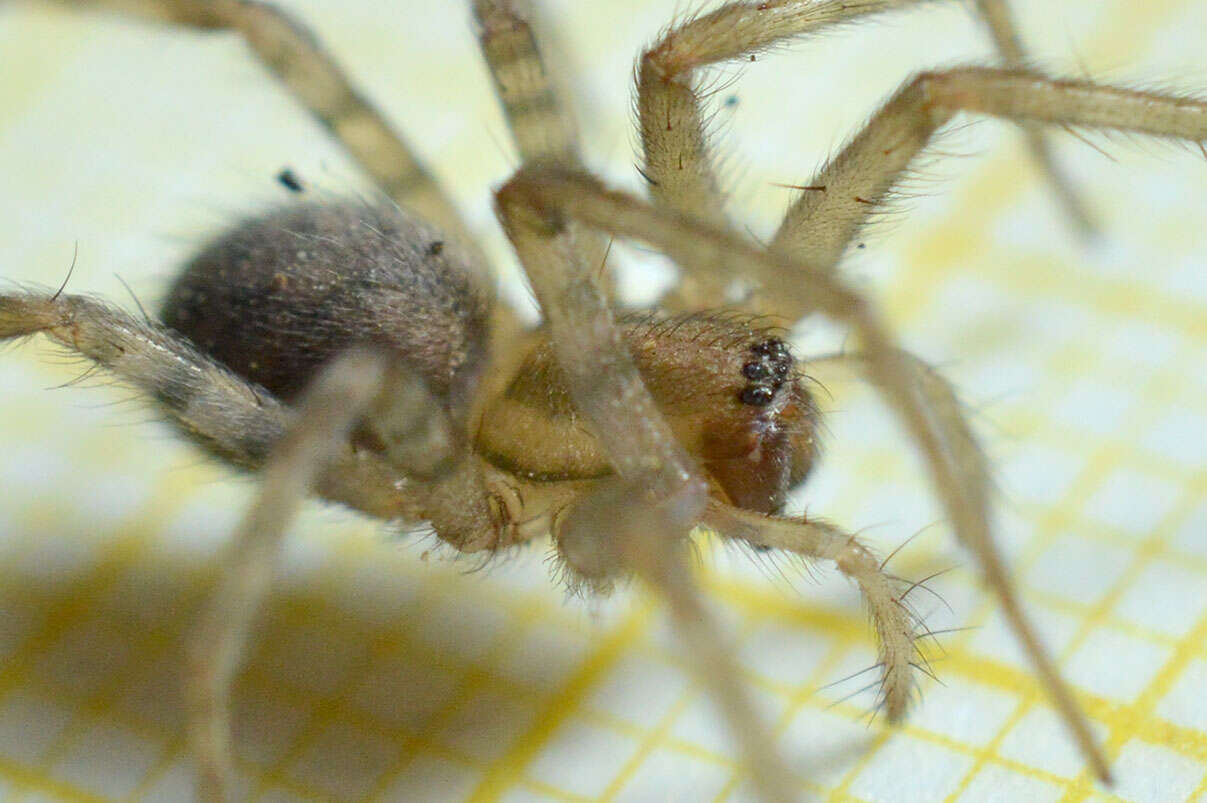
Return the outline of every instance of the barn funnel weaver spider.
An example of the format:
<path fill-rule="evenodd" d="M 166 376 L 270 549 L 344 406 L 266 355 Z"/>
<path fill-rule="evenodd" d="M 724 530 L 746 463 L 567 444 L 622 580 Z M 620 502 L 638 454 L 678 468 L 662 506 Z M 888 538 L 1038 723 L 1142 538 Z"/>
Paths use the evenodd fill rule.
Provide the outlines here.
<path fill-rule="evenodd" d="M 894 393 L 898 403 L 907 410 L 912 410 L 915 431 L 924 435 L 936 422 L 927 422 L 916 398 L 910 399 L 911 392 L 905 389 L 908 380 L 920 381 L 925 387 L 933 384 L 928 393 L 930 415 L 943 404 L 946 391 L 932 375 L 921 369 L 904 357 L 894 357 L 892 352 L 874 320 L 865 319 L 861 302 L 841 293 L 834 294 L 825 281 L 809 288 L 812 292 L 806 293 L 799 292 L 808 282 L 807 277 L 794 279 L 801 286 L 776 287 L 777 277 L 782 277 L 788 265 L 788 257 L 778 260 L 758 255 L 737 243 L 702 230 L 693 232 L 698 238 L 692 242 L 676 242 L 675 231 L 692 231 L 691 226 L 682 222 L 674 223 L 650 210 L 643 210 L 638 220 L 627 222 L 622 214 L 626 209 L 635 208 L 630 200 L 598 192 L 596 186 L 577 175 L 559 168 L 545 168 L 535 167 L 520 174 L 504 191 L 501 197 L 504 214 L 510 213 L 511 229 L 516 240 L 522 240 L 532 236 L 532 229 L 536 228 L 538 235 L 542 226 L 548 228 L 550 222 L 546 219 L 524 219 L 525 210 L 541 209 L 551 204 L 572 217 L 580 218 L 588 222 L 602 223 L 628 233 L 643 236 L 676 255 L 684 266 L 699 266 L 702 270 L 710 265 L 724 269 L 727 264 L 713 258 L 718 254 L 723 254 L 729 260 L 737 259 L 742 262 L 742 271 L 747 274 L 758 274 L 765 288 L 776 288 L 776 293 L 767 292 L 768 296 L 782 294 L 775 302 L 784 304 L 786 308 L 774 310 L 784 319 L 794 318 L 805 308 L 818 305 L 840 318 L 854 319 L 858 325 L 863 327 L 869 363 L 874 374 L 878 374 L 882 383 Z M 989 71 L 970 71 L 948 75 L 931 76 L 928 83 L 919 83 L 912 85 L 912 90 L 916 92 L 926 89 L 944 98 L 944 82 L 955 82 L 955 87 L 947 86 L 948 101 L 955 105 L 968 100 L 963 95 L 969 91 L 969 86 L 975 88 L 996 78 L 1005 84 L 1019 76 L 1000 75 Z M 696 287 L 692 288 L 692 282 L 685 282 L 678 292 L 679 298 L 670 298 L 669 305 L 693 308 L 699 305 L 702 299 L 716 299 L 721 288 L 718 276 L 725 277 L 723 272 L 709 277 L 707 273 L 701 273 L 695 277 Z M 698 186 L 674 189 L 674 182 L 666 178 L 658 179 L 658 165 L 646 164 L 647 171 L 656 187 L 655 195 L 662 197 L 662 204 L 672 207 L 682 206 L 691 199 L 712 197 Z M 41 326 L 35 326 L 38 315 L 34 309 L 20 307 L 14 299 L 12 308 L 27 329 L 14 325 L 13 333 L 23 333 L 37 328 L 54 329 L 54 322 L 43 321 Z M 644 470 L 638 467 L 643 458 L 655 453 L 657 444 L 666 442 L 665 438 L 660 439 L 651 435 L 647 440 L 641 443 L 642 449 L 629 455 L 630 466 L 629 473 L 641 476 Z M 545 142 L 534 144 L 530 142 L 527 146 L 529 156 L 556 156 L 563 165 L 570 158 L 563 147 Z M 656 476 L 667 481 L 673 480 L 676 473 L 673 469 L 677 461 L 682 461 L 672 450 L 663 456 L 663 470 L 656 472 Z M 855 203 L 861 204 L 868 199 L 859 193 L 844 194 L 829 192 L 823 197 L 828 198 L 838 197 L 840 205 L 845 200 L 849 207 L 848 214 L 863 215 L 857 206 L 853 206 L 850 199 L 859 199 Z M 752 354 L 763 356 L 774 355 L 778 349 L 767 340 L 748 338 Z M 891 713 L 903 707 L 901 687 L 890 682 L 887 688 L 890 694 L 886 702 Z M 953 497 L 958 501 L 961 491 L 948 487 L 948 503 L 967 514 L 981 503 L 971 504 L 966 498 L 961 505 L 952 502 Z M 529 247 L 536 249 L 529 252 L 528 259 L 530 264 L 540 263 L 542 249 L 530 242 Z M 966 538 L 975 544 L 979 542 L 968 529 L 976 530 L 975 521 L 971 525 L 966 520 L 962 527 Z M 594 212 L 590 207 L 574 208 L 574 204 L 593 198 L 601 204 Z M 423 475 L 425 469 L 406 463 L 404 458 L 400 457 L 396 461 L 407 467 L 412 475 Z M 775 309 L 766 297 L 748 302 L 762 309 Z M 555 334 L 554 339 L 556 344 L 573 343 L 571 332 L 563 332 L 565 337 Z M 749 390 L 750 401 L 742 400 L 747 406 L 758 407 L 758 390 Z M 574 352 L 581 355 L 590 353 L 591 342 L 577 344 Z M 559 331 L 553 311 L 557 306 L 551 302 L 548 306 L 554 333 Z M 613 465 L 623 465 L 626 458 L 621 455 L 612 455 L 609 450 L 609 459 Z M 953 471 L 949 466 L 949 473 L 969 476 L 968 466 L 958 466 L 959 471 Z M 725 497 L 730 501 L 735 501 L 740 492 L 730 487 Z M 888 626 L 889 631 L 899 634 L 907 629 L 900 624 Z M 730 534 L 740 527 L 739 522 L 730 519 L 727 523 Z M 949 434 L 947 448 L 958 452 L 961 444 L 952 442 Z M 653 421 L 658 417 L 651 409 L 640 419 Z M 774 11 L 777 4 L 764 4 L 756 11 Z M 773 357 L 766 369 L 774 374 L 778 364 Z M 716 218 L 719 213 L 714 209 L 701 214 L 705 218 Z M 441 211 L 427 211 L 428 216 L 434 219 L 442 219 Z M 907 94 L 897 101 L 905 108 L 911 104 Z M 709 475 L 719 480 L 724 470 L 718 467 Z M 961 459 L 975 461 L 973 450 L 969 450 Z M 425 202 L 412 199 L 410 205 L 416 207 L 423 208 Z M 708 242 L 710 253 L 702 253 L 699 244 Z M 603 418 L 609 412 L 605 409 L 596 411 L 594 417 Z M 617 379 L 617 387 L 627 386 L 622 375 Z M 1104 122 L 1099 119 L 1078 118 L 1080 122 Z M 889 606 L 881 604 L 878 609 L 885 616 Z M 696 147 L 690 142 L 678 147 L 682 153 L 682 148 Z M 651 578 L 656 581 L 669 582 L 665 576 Z M 580 532 L 589 532 L 589 524 L 583 524 Z M 816 243 L 825 237 L 810 238 L 810 244 Z M 580 407 L 585 410 L 591 409 L 588 404 L 580 402 Z M 604 431 L 610 431 L 597 420 L 596 425 Z M 546 289 L 544 293 L 557 293 L 555 287 Z M 764 505 L 769 509 L 776 506 L 771 500 Z M 682 125 L 670 127 L 675 131 L 683 130 Z M 667 488 L 665 495 L 670 498 L 674 493 Z M 1044 116 L 1032 108 L 1028 113 Z M 872 4 L 876 6 L 905 5 L 901 4 Z M 1079 89 L 1072 86 L 1063 86 L 1063 90 Z M 1020 92 L 1020 86 L 1014 86 L 1011 92 Z M 804 474 L 804 468 L 789 473 Z M 958 525 L 961 515 L 952 515 Z M 756 347 L 762 348 L 767 354 L 754 351 Z M 726 523 L 724 519 L 717 519 L 713 524 Z M 779 389 L 775 388 L 771 394 L 773 400 Z M 808 406 L 800 400 L 796 407 Z M 626 560 L 636 560 L 640 557 L 628 556 Z M 846 235 L 840 232 L 838 239 L 844 239 Z M 746 394 L 748 389 L 744 388 L 738 395 Z M 674 200 L 671 195 L 679 195 L 679 201 Z M 640 517 L 635 514 L 633 519 L 640 522 Z M 596 260 L 586 259 L 586 263 L 591 264 Z M 540 283 L 534 281 L 541 294 Z M 453 440 L 452 435 L 446 435 L 446 439 Z M 623 477 L 627 472 L 622 469 L 620 473 Z M 398 165 L 400 161 L 393 161 L 391 165 Z M 1033 83 L 1028 79 L 1020 83 Z M 977 470 L 972 470 L 970 475 L 975 475 Z M 620 430 L 614 423 L 613 430 Z M 826 182 L 814 182 L 815 186 Z M 446 222 L 445 226 L 457 226 Z M 464 543 L 467 548 L 474 544 Z M 523 130 L 522 122 L 517 128 Z M 599 248 L 589 244 L 588 248 Z M 177 398 L 176 405 L 182 403 Z M 931 437 L 939 437 L 932 432 Z M 331 492 L 335 497 L 339 492 Z M 569 329 L 582 329 L 576 326 Z M 810 417 L 805 414 L 804 421 Z M 803 270 L 799 265 L 796 270 Z M 714 286 L 709 287 L 710 280 Z M 670 530 L 675 528 L 668 524 Z M 1150 104 L 1151 98 L 1145 101 Z M 878 193 L 867 193 L 874 196 Z M 882 148 L 878 150 L 894 150 Z"/>

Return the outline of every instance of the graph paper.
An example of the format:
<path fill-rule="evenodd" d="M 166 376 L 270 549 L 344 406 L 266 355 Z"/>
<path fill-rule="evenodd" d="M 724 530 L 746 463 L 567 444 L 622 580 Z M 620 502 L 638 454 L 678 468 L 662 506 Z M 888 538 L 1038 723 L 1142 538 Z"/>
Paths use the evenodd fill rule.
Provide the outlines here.
<path fill-rule="evenodd" d="M 920 701 L 900 728 L 867 721 L 874 699 L 857 672 L 875 662 L 875 644 L 855 589 L 823 565 L 805 574 L 702 542 L 701 582 L 806 799 L 837 801 L 1166 801 L 1200 798 L 1207 789 L 1207 501 L 1207 251 L 1200 232 L 1207 203 L 1207 162 L 1197 149 L 1116 138 L 1057 137 L 1058 155 L 1104 232 L 1090 244 L 1069 232 L 1011 126 L 986 121 L 953 134 L 915 199 L 853 251 L 845 272 L 884 312 L 901 341 L 950 375 L 967 401 L 996 471 L 999 536 L 1030 614 L 1086 708 L 1118 778 L 1112 790 L 1094 784 L 962 551 L 954 546 L 912 451 L 870 393 L 840 375 L 824 377 L 826 460 L 793 503 L 862 533 L 883 555 L 918 534 L 892 561 L 896 573 L 916 579 L 950 568 L 916 599 L 931 629 L 954 629 L 928 651 L 938 682 L 922 678 Z M 300 520 L 235 694 L 239 773 L 249 800 L 734 801 L 753 799 L 723 725 L 686 663 L 658 603 L 635 588 L 596 604 L 569 599 L 549 580 L 544 543 L 481 568 L 375 523 L 315 503 Z M 0 351 L 0 796 L 5 801 L 184 800 L 192 787 L 178 704 L 182 638 L 215 573 L 214 558 L 256 487 L 178 442 L 150 409 L 100 380 L 54 390 L 80 374 L 37 340 Z M 355 168 L 229 36 L 184 33 L 88 14 L 9 3 L 0 5 L 0 278 L 56 287 L 77 255 L 68 289 L 153 308 L 181 259 L 238 216 L 286 199 L 273 177 L 287 165 L 320 192 L 366 192 Z M 765 237 L 803 180 L 914 69 L 986 59 L 987 43 L 964 4 L 938 2 L 725 71 L 716 103 L 732 215 Z M 492 218 L 490 192 L 517 165 L 460 3 L 290 2 L 434 166 L 514 288 L 516 268 Z M 1182 0 L 1047 3 L 1014 1 L 1030 47 L 1048 68 L 1133 84 L 1203 90 L 1207 3 Z M 634 56 L 684 4 L 666 0 L 548 3 L 593 168 L 636 190 L 628 92 Z M 629 282 L 657 273 L 657 261 L 639 249 L 617 247 Z M 824 349 L 841 335 L 808 321 L 800 328 L 800 353 Z"/>

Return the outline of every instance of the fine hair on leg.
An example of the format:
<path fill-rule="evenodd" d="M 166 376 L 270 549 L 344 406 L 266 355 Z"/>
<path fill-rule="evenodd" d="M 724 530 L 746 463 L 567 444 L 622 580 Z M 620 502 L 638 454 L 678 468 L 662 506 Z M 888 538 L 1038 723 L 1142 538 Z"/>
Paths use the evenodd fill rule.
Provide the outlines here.
<path fill-rule="evenodd" d="M 381 389 L 387 363 L 383 354 L 356 350 L 335 359 L 319 373 L 299 402 L 295 423 L 276 442 L 261 472 L 258 496 L 236 529 L 221 565 L 218 582 L 189 642 L 185 684 L 188 736 L 197 763 L 199 796 L 204 800 L 222 803 L 231 798 L 233 765 L 230 721 L 231 687 L 254 621 L 266 597 L 283 538 L 306 497 L 310 495 L 317 477 L 337 451 L 346 448 L 351 428 Z"/>

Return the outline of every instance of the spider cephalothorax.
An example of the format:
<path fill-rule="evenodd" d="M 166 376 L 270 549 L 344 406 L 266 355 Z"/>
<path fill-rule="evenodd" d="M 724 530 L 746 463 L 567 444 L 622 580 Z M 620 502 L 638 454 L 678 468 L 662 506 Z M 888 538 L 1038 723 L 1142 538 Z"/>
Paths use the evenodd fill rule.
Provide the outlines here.
<path fill-rule="evenodd" d="M 749 316 L 711 313 L 655 317 L 645 314 L 620 319 L 620 330 L 646 387 L 684 448 L 698 458 L 713 483 L 713 491 L 721 500 L 767 514 L 781 509 L 788 491 L 805 478 L 814 456 L 815 405 L 801 385 L 787 344 L 755 326 Z M 576 408 L 548 340 L 539 339 L 499 399 L 487 405 L 475 440 L 485 459 L 525 479 L 545 481 L 600 479 L 614 473 L 589 422 Z"/>

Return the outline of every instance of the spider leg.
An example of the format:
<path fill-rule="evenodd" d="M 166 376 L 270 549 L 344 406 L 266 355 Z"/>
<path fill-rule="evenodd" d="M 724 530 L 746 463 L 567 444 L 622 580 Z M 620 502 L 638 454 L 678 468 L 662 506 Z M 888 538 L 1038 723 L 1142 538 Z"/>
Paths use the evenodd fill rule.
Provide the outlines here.
<path fill-rule="evenodd" d="M 759 793 L 768 801 L 793 801 L 792 780 L 755 712 L 736 668 L 692 581 L 684 553 L 687 535 L 705 506 L 707 488 L 651 398 L 617 330 L 593 269 L 577 239 L 582 227 L 538 198 L 522 173 L 497 192 L 498 213 L 528 275 L 551 330 L 551 340 L 577 409 L 588 418 L 619 478 L 582 497 L 553 526 L 561 553 L 573 570 L 601 586 L 617 573 L 636 573 L 665 598 L 680 636 L 693 655 L 702 682 L 711 689 L 741 748 Z"/>
<path fill-rule="evenodd" d="M 297 413 L 266 391 L 227 370 L 167 328 L 137 319 L 87 297 L 34 292 L 0 294 L 0 340 L 42 333 L 74 353 L 83 356 L 148 397 L 157 400 L 180 428 L 207 450 L 235 464 L 254 470 L 263 466 L 276 443 L 293 424 Z M 458 491 L 480 486 L 472 460 L 461 461 L 433 483 L 410 482 L 401 469 L 377 454 L 363 450 L 341 452 L 316 483 L 319 495 L 383 520 L 399 519 L 416 522 L 438 517 L 444 507 L 452 508 Z M 445 527 L 448 532 L 468 531 L 486 521 L 486 502 L 466 505 L 476 497 L 465 495 L 455 504 L 462 517 Z M 414 426 L 427 433 L 442 423 L 430 422 Z M 423 477 L 424 466 L 416 461 L 410 467 Z M 393 458 L 404 461 L 405 452 L 399 450 Z"/>
<path fill-rule="evenodd" d="M 927 0 L 872 0 L 856 3 L 833 0 L 773 0 L 769 2 L 729 2 L 714 11 L 693 17 L 670 28 L 639 58 L 637 77 L 637 106 L 643 151 L 643 171 L 655 203 L 718 225 L 727 223 L 708 148 L 702 93 L 695 80 L 695 71 L 708 65 L 752 55 L 786 39 L 811 33 L 865 15 L 918 5 Z"/>
<path fill-rule="evenodd" d="M 272 4 L 255 0 L 58 0 L 69 5 L 109 9 L 154 20 L 196 28 L 229 30 L 239 33 L 264 66 L 276 76 L 308 111 L 336 138 L 387 196 L 473 248 L 474 240 L 460 213 L 416 155 L 369 100 L 360 94 L 311 30 L 285 11 Z"/>
<path fill-rule="evenodd" d="M 581 161 L 575 120 L 551 79 L 530 22 L 536 10 L 520 0 L 473 0 L 473 10 L 479 29 L 480 45 L 522 160 L 546 159 L 576 165 Z"/>
<path fill-rule="evenodd" d="M 551 331 L 550 338 L 576 408 L 590 420 L 612 465 L 622 477 L 640 482 L 652 500 L 685 498 L 680 535 L 685 535 L 702 506 L 707 493 L 693 463 L 674 436 L 642 381 L 599 287 L 595 267 L 585 258 L 573 220 L 538 202 L 528 190 L 540 180 L 523 178 L 531 173 L 543 175 L 545 170 L 566 172 L 545 162 L 534 168 L 525 168 L 495 194 L 498 214 L 524 268 Z"/>
<path fill-rule="evenodd" d="M 570 110 L 554 84 L 530 22 L 537 9 L 523 0 L 473 0 L 473 10 L 479 29 L 480 48 L 493 78 L 496 91 L 523 162 L 546 161 L 577 167 L 582 165 L 576 125 Z M 614 299 L 616 291 L 611 273 L 602 269 L 607 258 L 607 245 L 598 232 L 578 231 L 572 235 L 588 264 L 595 266 L 600 275 L 599 288 L 609 300 Z"/>
<path fill-rule="evenodd" d="M 546 220 L 574 219 L 613 234 L 645 241 L 683 265 L 702 265 L 716 273 L 752 275 L 766 283 L 769 297 L 790 306 L 793 319 L 815 311 L 849 327 L 862 341 L 867 372 L 887 404 L 896 413 L 924 456 L 933 483 L 959 539 L 975 552 L 995 591 L 1007 605 L 1017 608 L 1010 582 L 991 539 L 987 493 L 982 476 L 964 474 L 967 452 L 954 450 L 943 427 L 928 408 L 927 387 L 913 361 L 895 346 L 872 309 L 830 271 L 759 248 L 732 234 L 687 217 L 663 210 L 621 193 L 608 191 L 592 178 L 564 170 L 542 169 L 520 172 L 500 193 L 526 197 L 530 209 L 539 210 Z M 1020 611 L 1011 621 L 1083 752 L 1100 777 L 1109 778 L 1105 760 L 1093 740 L 1087 724 L 1038 640 L 1033 636 Z"/>
<path fill-rule="evenodd" d="M 938 129 L 958 112 L 969 111 L 1014 120 L 1132 131 L 1151 135 L 1199 141 L 1207 139 L 1207 102 L 1181 97 L 1104 86 L 1086 81 L 1063 81 L 1019 70 L 968 67 L 920 74 L 905 83 L 843 150 L 808 182 L 815 190 L 806 191 L 788 211 L 769 248 L 827 269 L 834 265 L 862 226 Z M 782 310 L 787 317 L 797 318 L 803 308 Z"/>
<path fill-rule="evenodd" d="M 904 715 L 913 685 L 912 667 L 915 651 L 914 621 L 902 601 L 902 596 L 871 551 L 855 537 L 822 520 L 791 520 L 744 510 L 712 500 L 701 523 L 725 537 L 745 541 L 755 546 L 784 550 L 808 558 L 833 560 L 839 570 L 857 583 L 869 608 L 879 637 L 883 703 L 890 722 L 899 721 Z"/>
<path fill-rule="evenodd" d="M 321 371 L 298 408 L 287 407 L 267 392 L 225 369 L 166 328 L 135 319 L 91 299 L 71 295 L 26 292 L 0 295 L 0 340 L 42 333 L 159 402 L 185 432 L 213 453 L 245 468 L 262 470 L 264 486 L 259 499 L 243 521 L 224 564 L 222 579 L 189 654 L 190 736 L 198 752 L 207 799 L 221 800 L 230 763 L 227 702 L 231 677 L 238 666 L 251 621 L 266 590 L 276 547 L 302 499 L 312 490 L 381 519 L 430 520 L 440 537 L 464 552 L 493 548 L 507 532 L 506 523 L 484 484 L 480 467 L 441 405 L 415 374 L 373 352 L 350 351 Z M 348 429 L 358 421 L 362 432 L 381 444 L 378 452 L 348 448 Z"/>
<path fill-rule="evenodd" d="M 382 354 L 357 350 L 337 358 L 321 371 L 302 398 L 294 421 L 274 445 L 261 473 L 261 487 L 257 498 L 241 522 L 226 552 L 217 584 L 188 644 L 185 694 L 188 716 L 187 731 L 197 764 L 199 798 L 208 801 L 228 801 L 231 791 L 233 764 L 230 725 L 230 696 L 233 679 L 242 661 L 251 628 L 269 590 L 282 539 L 322 470 L 346 443 L 352 427 L 382 387 L 387 365 Z"/>
<path fill-rule="evenodd" d="M 991 478 L 988 462 L 973 433 L 961 402 L 952 384 L 929 364 L 902 349 L 897 355 L 908 368 L 915 386 L 943 439 L 943 447 L 951 463 L 965 480 L 966 492 L 975 497 L 977 505 L 987 507 Z M 1075 737 L 1093 762 L 1097 758 L 1092 735 L 1084 727 L 1084 713 L 1060 675 L 1059 671 L 1024 612 L 1002 555 L 991 538 L 980 545 L 969 544 L 977 554 L 986 581 L 998 596 L 1003 614 L 1033 662 L 1042 684 L 1048 691 L 1065 721 L 1073 730 Z M 855 352 L 822 356 L 810 361 L 814 365 L 825 362 L 846 363 L 863 370 L 867 369 L 866 356 Z M 1106 780 L 1109 772 L 1104 761 L 1095 764 L 1096 772 Z"/>
<path fill-rule="evenodd" d="M 644 488 L 622 478 L 606 482 L 594 492 L 579 499 L 557 517 L 552 528 L 559 554 L 578 580 L 594 590 L 605 590 L 617 576 L 637 575 L 665 600 L 676 634 L 683 645 L 699 682 L 709 691 L 742 754 L 743 763 L 759 795 L 769 803 L 797 800 L 797 783 L 789 773 L 741 678 L 741 671 L 733 652 L 701 597 L 689 569 L 686 538 L 666 539 L 669 534 L 683 531 L 673 506 L 642 503 Z"/>
<path fill-rule="evenodd" d="M 643 173 L 656 203 L 721 227 L 728 224 L 707 143 L 707 124 L 704 99 L 708 91 L 697 85 L 694 72 L 709 65 L 744 57 L 754 58 L 759 52 L 788 39 L 814 33 L 864 16 L 921 5 L 929 0 L 773 0 L 769 3 L 738 0 L 711 12 L 695 16 L 670 28 L 638 61 L 637 106 L 643 151 Z M 725 295 L 731 276 L 708 273 L 703 266 L 683 266 L 682 283 L 663 300 L 664 307 L 695 309 L 712 304 Z M 998 6 L 999 0 L 988 0 L 982 10 L 995 35 L 1017 44 L 1011 23 Z"/>
<path fill-rule="evenodd" d="M 1040 126 L 1026 121 L 1022 127 L 1034 160 L 1046 177 L 1055 199 L 1076 231 L 1084 237 L 1094 234 L 1095 226 L 1084 203 L 1077 195 L 1068 176 L 1063 173 L 1056 161 L 1050 141 Z M 1006 0 L 977 0 L 978 11 L 992 39 L 1005 67 L 1012 69 L 1026 69 L 1029 65 Z"/>

